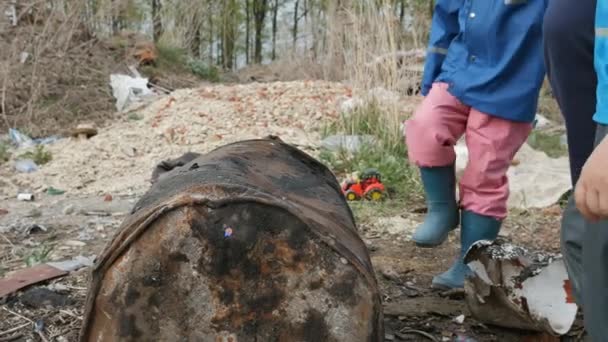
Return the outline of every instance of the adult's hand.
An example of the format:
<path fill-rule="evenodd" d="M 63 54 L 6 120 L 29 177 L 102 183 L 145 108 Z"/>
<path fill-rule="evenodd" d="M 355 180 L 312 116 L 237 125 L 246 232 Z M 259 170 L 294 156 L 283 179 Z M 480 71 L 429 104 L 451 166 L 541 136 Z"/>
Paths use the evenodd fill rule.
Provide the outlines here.
<path fill-rule="evenodd" d="M 576 183 L 575 196 L 576 206 L 587 220 L 596 221 L 603 219 L 608 219 L 608 139 L 604 138 L 600 144 L 596 147 L 584 166 L 577 184 Z"/>

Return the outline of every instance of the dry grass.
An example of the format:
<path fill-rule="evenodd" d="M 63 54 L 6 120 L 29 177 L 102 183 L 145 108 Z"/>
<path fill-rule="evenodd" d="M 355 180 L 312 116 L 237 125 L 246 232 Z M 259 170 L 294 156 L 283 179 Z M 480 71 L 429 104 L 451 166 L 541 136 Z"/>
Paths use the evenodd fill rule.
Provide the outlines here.
<path fill-rule="evenodd" d="M 1 87 L 0 98 L 2 119 L 0 125 L 4 127 L 18 127 L 35 136 L 39 136 L 58 132 L 80 120 L 102 121 L 113 113 L 113 107 L 110 92 L 107 85 L 108 72 L 115 66 L 115 60 L 106 46 L 96 40 L 84 26 L 80 16 L 84 8 L 83 2 L 75 0 L 65 0 L 66 6 L 55 3 L 33 2 L 20 9 L 20 19 L 16 26 L 6 25 L 5 31 L 0 37 L 0 59 L 2 63 L 0 70 Z"/>

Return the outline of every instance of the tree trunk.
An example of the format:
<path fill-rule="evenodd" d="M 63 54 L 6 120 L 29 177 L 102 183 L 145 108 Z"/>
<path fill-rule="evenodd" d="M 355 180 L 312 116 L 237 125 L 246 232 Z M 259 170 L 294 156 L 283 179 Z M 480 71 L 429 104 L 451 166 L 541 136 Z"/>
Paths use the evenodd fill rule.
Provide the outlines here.
<path fill-rule="evenodd" d="M 153 32 L 153 40 L 156 44 L 158 42 L 163 33 L 163 27 L 160 13 L 162 8 L 162 5 L 161 0 L 152 0 L 152 10 Z"/>
<path fill-rule="evenodd" d="M 276 45 L 277 25 L 277 18 L 278 14 L 279 0 L 275 0 L 273 11 L 272 33 L 272 60 L 274 61 L 276 58 Z"/>
<path fill-rule="evenodd" d="M 194 58 L 200 58 L 201 52 L 200 54 L 200 49 L 202 44 L 201 33 L 201 25 L 197 22 L 195 22 L 194 25 L 195 26 L 191 43 L 191 52 Z"/>
<path fill-rule="evenodd" d="M 253 11 L 255 23 L 255 43 L 254 62 L 259 64 L 262 63 L 262 36 L 265 20 L 267 10 L 268 0 L 253 0 Z"/>
<path fill-rule="evenodd" d="M 298 16 L 299 0 L 296 0 L 294 6 L 294 12 L 293 23 L 292 36 L 293 50 L 295 53 L 297 45 L 298 25 L 299 18 Z"/>
<path fill-rule="evenodd" d="M 405 10 L 405 1 L 407 0 L 400 0 L 400 11 L 399 15 L 400 21 L 401 26 L 403 27 L 404 22 Z M 432 4 L 432 0 L 428 0 L 431 2 Z"/>
<path fill-rule="evenodd" d="M 228 0 L 224 2 L 222 14 L 222 60 L 224 69 L 228 70 L 232 70 L 234 66 L 234 59 L 236 39 L 236 30 L 237 0 Z"/>
<path fill-rule="evenodd" d="M 433 0 L 429 0 L 429 17 L 432 21 L 432 18 L 434 13 L 434 9 L 435 1 Z"/>
<path fill-rule="evenodd" d="M 213 3 L 214 2 L 210 1 L 208 7 L 208 14 L 209 36 L 209 57 L 208 57 L 210 66 L 211 65 L 213 65 L 214 49 L 214 44 L 215 40 L 214 33 L 213 10 Z"/>
<path fill-rule="evenodd" d="M 246 23 L 246 29 L 245 27 L 246 33 L 245 44 L 246 64 L 248 65 L 250 61 L 250 20 L 251 22 L 250 13 L 250 0 L 245 0 Z"/>

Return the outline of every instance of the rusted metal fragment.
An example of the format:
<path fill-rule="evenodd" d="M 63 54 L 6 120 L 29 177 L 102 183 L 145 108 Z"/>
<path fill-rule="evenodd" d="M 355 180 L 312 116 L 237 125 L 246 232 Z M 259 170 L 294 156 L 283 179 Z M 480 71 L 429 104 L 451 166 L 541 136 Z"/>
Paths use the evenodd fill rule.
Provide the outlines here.
<path fill-rule="evenodd" d="M 340 191 L 339 185 L 329 170 L 307 155 L 275 138 L 234 143 L 195 159 L 163 176 L 139 202 L 118 233 L 99 258 L 94 270 L 81 333 L 81 341 L 129 341 L 152 340 L 175 341 L 382 341 L 384 337 L 380 296 L 367 250 L 357 233 L 352 214 Z"/>
<path fill-rule="evenodd" d="M 468 279 L 465 284 L 466 300 L 472 314 L 482 322 L 499 326 L 543 332 L 555 335 L 565 335 L 571 328 L 575 320 L 578 309 L 572 298 L 567 272 L 561 256 L 530 251 L 500 240 L 496 242 L 481 241 L 474 245 L 465 257 L 465 261 L 474 272 L 474 276 Z"/>
<path fill-rule="evenodd" d="M 10 294 L 12 294 L 28 286 L 45 281 L 57 278 L 68 274 L 68 272 L 45 264 L 41 264 L 32 267 L 16 271 L 7 277 L 0 280 L 0 299 Z"/>

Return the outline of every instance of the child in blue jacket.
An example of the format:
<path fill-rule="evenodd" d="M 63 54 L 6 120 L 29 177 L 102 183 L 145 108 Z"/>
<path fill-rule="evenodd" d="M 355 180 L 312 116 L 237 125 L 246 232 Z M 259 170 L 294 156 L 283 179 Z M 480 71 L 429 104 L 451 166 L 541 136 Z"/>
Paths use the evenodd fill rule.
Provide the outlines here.
<path fill-rule="evenodd" d="M 441 244 L 451 230 L 461 224 L 461 251 L 459 257 L 449 270 L 433 278 L 433 286 L 437 288 L 462 288 L 466 274 L 470 271 L 461 259 L 473 243 L 479 240 L 492 240 L 497 237 L 501 224 L 507 214 L 508 182 L 506 174 L 513 157 L 526 140 L 531 130 L 537 107 L 538 96 L 545 74 L 542 45 L 542 22 L 548 0 L 437 0 L 434 13 L 421 93 L 426 97 L 410 121 L 406 123 L 405 135 L 410 160 L 420 168 L 428 209 L 425 221 L 415 232 L 413 239 L 419 246 L 432 247 Z M 454 145 L 464 134 L 469 152 L 469 162 L 460 181 L 460 203 L 455 200 L 455 158 Z"/>

